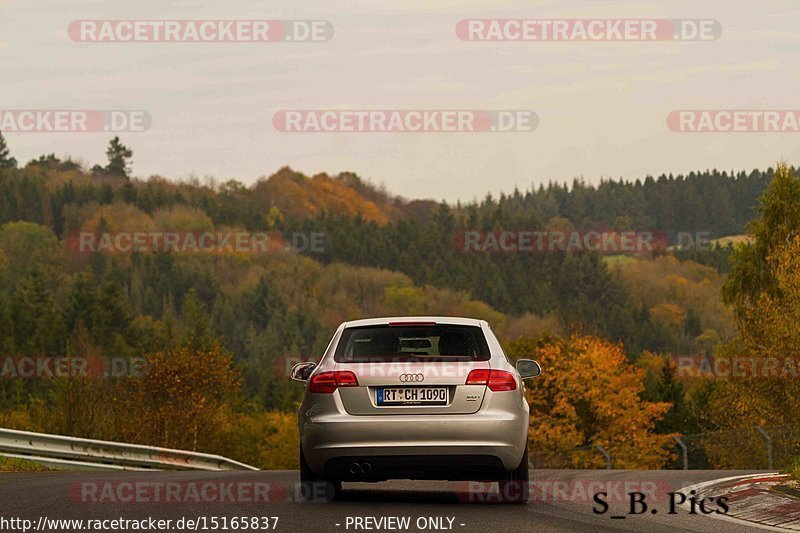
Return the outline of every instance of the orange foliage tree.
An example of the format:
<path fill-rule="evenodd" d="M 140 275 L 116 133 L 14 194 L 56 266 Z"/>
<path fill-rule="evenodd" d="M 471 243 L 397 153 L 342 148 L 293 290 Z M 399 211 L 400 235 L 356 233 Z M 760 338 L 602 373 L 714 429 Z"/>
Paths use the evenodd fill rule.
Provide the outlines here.
<path fill-rule="evenodd" d="M 668 403 L 642 401 L 645 371 L 628 364 L 621 346 L 595 337 L 574 335 L 566 339 L 545 336 L 539 339 L 524 338 L 510 343 L 505 349 L 513 360 L 524 357 L 537 359 L 543 369 L 542 375 L 527 382 L 532 424 L 529 439 L 532 455 L 554 466 L 569 467 L 603 467 L 604 459 L 593 446 L 599 445 L 611 453 L 614 468 L 661 468 L 670 455 L 667 445 L 672 436 L 654 434 L 654 425 L 670 407 Z"/>

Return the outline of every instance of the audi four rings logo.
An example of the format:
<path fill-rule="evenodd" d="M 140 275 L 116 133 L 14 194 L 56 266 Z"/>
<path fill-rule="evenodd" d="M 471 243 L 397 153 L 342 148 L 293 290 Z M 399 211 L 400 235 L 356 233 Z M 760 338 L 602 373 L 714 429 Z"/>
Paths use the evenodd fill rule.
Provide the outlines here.
<path fill-rule="evenodd" d="M 424 381 L 424 375 L 420 373 L 415 374 L 403 374 L 399 376 L 400 382 L 420 382 Z"/>

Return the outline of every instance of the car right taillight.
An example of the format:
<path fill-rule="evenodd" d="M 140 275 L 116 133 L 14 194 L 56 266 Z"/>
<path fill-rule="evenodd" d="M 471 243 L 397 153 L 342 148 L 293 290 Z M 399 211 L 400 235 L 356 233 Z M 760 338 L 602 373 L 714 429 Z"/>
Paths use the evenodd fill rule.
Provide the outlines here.
<path fill-rule="evenodd" d="M 479 369 L 475 369 L 468 374 L 465 385 L 486 385 L 492 392 L 512 391 L 516 389 L 516 380 L 511 372 L 501 370 Z"/>
<path fill-rule="evenodd" d="M 309 392 L 314 393 L 331 394 L 339 387 L 359 386 L 358 380 L 353 372 L 349 371 L 329 371 L 319 373 L 311 377 L 309 384 Z"/>

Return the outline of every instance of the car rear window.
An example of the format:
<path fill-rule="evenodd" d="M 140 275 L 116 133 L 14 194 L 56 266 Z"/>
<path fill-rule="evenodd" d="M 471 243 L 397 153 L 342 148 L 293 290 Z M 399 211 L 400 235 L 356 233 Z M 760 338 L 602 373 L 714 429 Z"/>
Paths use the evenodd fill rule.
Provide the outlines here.
<path fill-rule="evenodd" d="M 407 326 L 377 325 L 346 328 L 343 332 L 334 355 L 334 361 L 343 363 L 355 362 L 472 361 L 485 361 L 491 359 L 487 342 L 480 327 L 457 325 L 435 325 Z"/>

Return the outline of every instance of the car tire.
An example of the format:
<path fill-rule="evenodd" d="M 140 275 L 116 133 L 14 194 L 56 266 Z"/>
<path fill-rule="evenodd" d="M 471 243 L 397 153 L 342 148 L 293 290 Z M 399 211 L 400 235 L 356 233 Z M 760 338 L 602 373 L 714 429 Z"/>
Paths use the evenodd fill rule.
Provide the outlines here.
<path fill-rule="evenodd" d="M 501 500 L 505 503 L 512 503 L 523 504 L 528 502 L 529 496 L 529 469 L 527 444 L 521 461 L 516 469 L 506 474 L 506 479 L 499 481 L 499 487 Z"/>
<path fill-rule="evenodd" d="M 300 461 L 301 499 L 310 502 L 333 501 L 339 497 L 341 490 L 341 482 L 337 480 L 332 480 L 315 474 L 308 465 L 301 447 L 300 452 Z"/>

